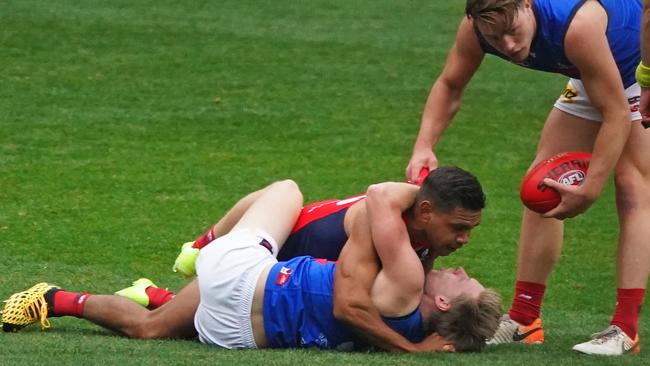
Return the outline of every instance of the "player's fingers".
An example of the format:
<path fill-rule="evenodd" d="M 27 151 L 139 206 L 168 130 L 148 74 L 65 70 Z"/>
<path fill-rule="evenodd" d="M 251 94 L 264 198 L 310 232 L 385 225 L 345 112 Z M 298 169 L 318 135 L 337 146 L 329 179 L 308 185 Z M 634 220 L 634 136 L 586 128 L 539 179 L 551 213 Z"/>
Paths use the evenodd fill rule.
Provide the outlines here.
<path fill-rule="evenodd" d="M 544 178 L 543 181 L 544 184 L 549 187 L 553 187 L 553 186 L 558 183 L 552 179 L 548 178 Z"/>
<path fill-rule="evenodd" d="M 567 217 L 565 211 L 564 213 L 562 207 L 563 205 L 561 204 L 559 205 L 553 209 L 545 213 L 541 214 L 543 218 L 554 218 L 559 220 L 563 220 Z"/>
<path fill-rule="evenodd" d="M 406 170 L 406 176 L 408 183 L 414 183 L 417 177 L 414 173 L 416 170 L 415 168 L 416 164 L 412 162 L 410 162 L 407 167 Z"/>
<path fill-rule="evenodd" d="M 557 206 L 551 210 L 547 212 L 542 214 L 542 217 L 549 218 L 555 218 L 561 220 L 565 218 L 564 206 L 564 202 L 561 200 Z M 564 191 L 566 191 L 567 188 L 568 187 L 554 180 L 549 178 L 544 178 L 543 182 L 548 188 L 556 190 L 561 196 Z"/>
<path fill-rule="evenodd" d="M 565 185 L 554 180 L 549 178 L 544 178 L 543 183 L 548 187 L 554 189 L 560 193 L 561 193 L 565 190 L 566 186 Z"/>
<path fill-rule="evenodd" d="M 418 184 L 418 180 L 419 176 L 418 172 L 425 168 L 423 166 L 420 162 L 420 164 L 413 164 L 409 165 L 410 170 L 408 172 L 408 182 L 414 184 Z"/>

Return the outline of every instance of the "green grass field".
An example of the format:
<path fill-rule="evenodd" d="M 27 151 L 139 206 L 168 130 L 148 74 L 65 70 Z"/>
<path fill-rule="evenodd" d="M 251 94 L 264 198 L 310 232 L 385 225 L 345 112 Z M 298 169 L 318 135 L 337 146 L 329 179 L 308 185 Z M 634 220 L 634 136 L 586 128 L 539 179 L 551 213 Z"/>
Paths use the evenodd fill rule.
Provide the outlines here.
<path fill-rule="evenodd" d="M 402 179 L 428 90 L 442 66 L 463 9 L 463 1 L 215 1 L 8 1 L 2 3 L 0 41 L 0 264 L 0 299 L 44 279 L 71 290 L 110 293 L 145 275 L 174 290 L 185 283 L 170 270 L 180 244 L 196 237 L 239 197 L 274 180 L 290 177 L 299 183 L 308 202 L 363 192 L 369 183 Z M 336 364 L 408 365 L 643 364 L 650 361 L 649 352 L 616 360 L 575 355 L 570 347 L 607 326 L 615 302 L 615 255 L 617 227 L 611 183 L 600 200 L 584 215 L 568 222 L 563 256 L 550 282 L 543 310 L 548 343 L 539 347 L 506 346 L 491 348 L 482 354 L 430 355 L 348 354 L 312 351 L 222 351 L 192 342 L 128 340 L 74 318 L 54 318 L 53 329 L 43 332 L 35 325 L 18 334 L 0 334 L 0 365 L 103 364 L 138 365 L 181 364 L 265 365 Z M 488 58 L 464 95 L 465 105 L 437 148 L 442 164 L 456 164 L 476 173 L 488 196 L 488 207 L 470 245 L 436 266 L 463 265 L 471 274 L 502 292 L 506 309 L 512 298 L 521 207 L 517 188 L 534 152 L 537 137 L 547 112 L 564 85 L 564 78 L 525 70 Z M 645 309 L 641 319 L 641 336 L 650 336 L 650 323 Z"/>

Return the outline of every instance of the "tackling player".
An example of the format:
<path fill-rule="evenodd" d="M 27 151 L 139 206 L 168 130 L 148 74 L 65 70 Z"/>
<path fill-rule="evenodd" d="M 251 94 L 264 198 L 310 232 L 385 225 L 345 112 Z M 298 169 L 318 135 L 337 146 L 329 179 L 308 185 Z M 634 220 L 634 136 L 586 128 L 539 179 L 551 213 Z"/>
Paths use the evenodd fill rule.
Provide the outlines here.
<path fill-rule="evenodd" d="M 296 255 L 310 255 L 332 260 L 337 259 L 341 249 L 346 242 L 352 227 L 361 223 L 369 229 L 374 227 L 373 240 L 397 247 L 420 249 L 420 259 L 424 261 L 424 269 L 428 272 L 435 257 L 448 255 L 469 241 L 470 231 L 479 223 L 481 210 L 484 206 L 484 195 L 478 180 L 471 174 L 457 167 L 441 167 L 428 174 L 421 187 L 402 183 L 384 183 L 372 186 L 366 195 L 344 200 L 331 200 L 313 204 L 303 208 L 288 238 L 289 250 L 283 248 L 279 255 L 286 259 Z M 219 222 L 194 242 L 204 247 L 214 238 L 229 232 L 245 211 L 261 197 L 268 188 L 251 193 L 236 203 Z M 150 280 L 140 279 L 130 287 L 119 291 L 115 294 L 127 297 L 151 309 L 155 309 L 173 298 L 173 294 L 165 289 L 156 287 Z M 149 332 L 153 334 L 158 328 L 161 336 L 169 337 L 169 328 L 182 330 L 182 334 L 191 334 L 193 329 L 191 312 L 182 312 L 186 317 L 174 317 L 175 324 L 161 323 L 159 327 L 149 324 Z M 194 273 L 194 263 L 198 250 L 189 246 L 193 243 L 186 243 L 175 265 L 176 269 L 185 268 L 185 273 Z M 350 289 L 342 293 L 355 295 L 354 300 L 362 299 L 363 289 L 374 281 L 374 276 L 364 285 L 361 280 L 366 273 L 362 272 L 348 278 Z M 195 309 L 199 302 L 198 286 L 186 286 L 183 306 Z M 373 302 L 367 300 L 347 303 L 349 308 L 372 312 L 378 320 L 376 310 L 366 307 Z M 349 323 L 363 327 L 368 325 L 368 320 L 354 317 Z M 359 271 L 362 266 L 353 266 L 354 271 Z M 366 254 L 372 253 L 372 249 L 366 249 Z M 395 228 L 386 232 L 385 227 Z"/>
<path fill-rule="evenodd" d="M 431 177 L 417 200 L 419 188 L 414 186 L 400 183 L 387 183 L 391 187 L 382 191 L 383 196 L 377 199 L 392 199 L 398 197 L 404 201 L 393 203 L 400 206 L 400 210 L 383 212 L 393 220 L 403 222 L 408 229 L 412 245 L 420 257 L 426 269 L 431 268 L 434 258 L 449 254 L 468 242 L 469 238 L 469 230 L 449 230 L 445 232 L 440 231 L 433 237 L 428 237 L 423 227 L 421 205 L 424 197 L 430 197 L 432 193 L 451 190 L 456 185 L 479 184 L 473 176 L 459 168 L 450 166 L 442 168 Z M 357 212 L 362 205 L 356 205 L 367 197 L 364 193 L 344 199 L 332 199 L 310 204 L 302 208 L 299 216 L 283 248 L 278 255 L 278 260 L 285 260 L 301 255 L 306 255 L 331 260 L 337 259 L 348 237 L 353 218 L 357 216 Z M 200 249 L 230 230 L 233 224 L 238 221 L 242 214 L 266 189 L 262 189 L 246 196 L 236 203 L 223 218 L 195 240 L 184 244 L 172 268 L 188 278 L 195 275 L 194 263 Z M 437 193 L 434 199 L 442 201 L 443 197 Z M 424 181 L 425 176 L 418 180 L 420 187 Z"/>
<path fill-rule="evenodd" d="M 460 23 L 455 41 L 442 72 L 432 87 L 423 114 L 420 129 L 406 173 L 412 179 L 422 166 L 436 168 L 437 160 L 432 150 L 460 107 L 463 90 L 479 67 L 485 55 L 490 54 L 527 68 L 564 74 L 570 78 L 565 89 L 547 117 L 532 166 L 548 157 L 564 151 L 591 151 L 593 156 L 587 176 L 582 186 L 565 186 L 546 179 L 546 184 L 559 192 L 563 200 L 557 207 L 543 216 L 524 209 L 519 245 L 518 270 L 513 303 L 492 343 L 520 341 L 527 343 L 543 343 L 544 337 L 539 316 L 547 281 L 560 255 L 563 232 L 562 219 L 575 216 L 587 210 L 600 194 L 611 171 L 615 173 L 616 197 L 620 227 L 617 264 L 617 279 L 618 291 L 616 307 L 609 327 L 589 341 L 575 346 L 574 350 L 590 354 L 615 355 L 639 351 L 638 320 L 650 268 L 650 204 L 650 132 L 640 124 L 639 101 L 639 87 L 633 74 L 640 60 L 639 45 L 641 1 L 634 0 L 466 0 L 466 17 Z"/>
<path fill-rule="evenodd" d="M 480 185 L 473 175 L 457 167 L 439 167 L 426 181 L 420 178 L 419 183 L 425 186 L 419 188 L 410 184 L 396 183 L 384 183 L 381 190 L 374 190 L 373 195 L 375 199 L 389 203 L 384 210 L 375 216 L 385 217 L 388 221 L 402 223 L 406 227 L 411 245 L 418 254 L 426 271 L 430 269 L 435 258 L 451 254 L 468 242 L 472 225 L 463 224 L 462 219 L 455 213 L 445 213 L 440 211 L 450 211 L 451 207 L 441 203 L 449 200 L 454 194 L 444 192 L 452 192 L 460 187 L 468 190 L 478 197 L 483 195 Z M 333 199 L 314 203 L 303 207 L 290 234 L 278 255 L 278 260 L 285 260 L 304 255 L 330 260 L 336 260 L 348 238 L 351 227 L 366 209 L 365 204 L 366 195 L 362 194 L 341 200 Z M 217 238 L 230 231 L 243 214 L 269 187 L 248 194 L 240 200 L 214 225 L 194 241 L 185 243 L 172 268 L 187 277 L 195 276 L 195 261 L 201 249 Z M 140 279 L 130 287 L 119 291 L 115 294 L 127 297 L 153 310 L 173 298 L 173 293 L 157 287 L 149 279 Z M 443 205 L 440 209 L 432 210 L 431 200 Z M 476 209 L 483 207 L 477 203 Z"/>

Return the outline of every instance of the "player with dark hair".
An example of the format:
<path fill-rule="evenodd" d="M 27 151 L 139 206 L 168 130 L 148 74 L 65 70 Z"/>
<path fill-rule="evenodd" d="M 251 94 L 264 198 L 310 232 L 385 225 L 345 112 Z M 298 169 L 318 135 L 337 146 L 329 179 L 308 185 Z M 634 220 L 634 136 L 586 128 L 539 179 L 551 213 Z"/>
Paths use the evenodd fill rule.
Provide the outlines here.
<path fill-rule="evenodd" d="M 638 320 L 650 269 L 650 225 L 644 224 L 650 221 L 650 163 L 650 133 L 642 127 L 639 109 L 640 90 L 635 78 L 635 69 L 640 61 L 639 40 L 641 17 L 641 1 L 632 0 L 466 0 L 466 18 L 460 22 L 455 42 L 448 55 L 444 68 L 432 87 L 423 112 L 420 129 L 406 173 L 408 179 L 414 179 L 422 167 L 435 168 L 438 162 L 432 150 L 460 107 L 463 90 L 479 67 L 485 55 L 490 54 L 527 68 L 563 74 L 570 78 L 566 87 L 547 117 L 531 167 L 549 157 L 565 151 L 588 151 L 594 155 L 582 186 L 566 186 L 548 179 L 544 183 L 561 194 L 561 203 L 543 216 L 525 208 L 520 237 L 517 279 L 513 303 L 491 344 L 519 341 L 526 343 L 543 343 L 544 336 L 539 315 L 547 281 L 560 255 L 563 235 L 563 219 L 575 216 L 587 210 L 601 193 L 610 173 L 614 171 L 620 231 L 617 265 L 618 292 L 616 306 L 610 325 L 605 331 L 595 334 L 592 340 L 575 346 L 574 350 L 590 354 L 615 355 L 638 351 Z"/>
<path fill-rule="evenodd" d="M 449 212 L 454 207 L 459 206 L 478 211 L 485 207 L 485 197 L 479 182 L 471 173 L 454 166 L 446 166 L 429 173 L 419 188 L 408 184 L 400 183 L 388 183 L 394 192 L 403 192 L 402 212 L 393 212 L 392 218 L 403 222 L 408 227 L 412 245 L 421 257 L 426 268 L 430 268 L 433 260 L 438 256 L 447 255 L 469 241 L 469 230 L 459 230 L 442 238 L 440 234 L 433 238 L 427 239 L 422 221 L 422 213 L 431 209 L 431 201 L 440 212 Z M 356 204 L 364 201 L 367 195 L 363 194 L 343 199 L 333 199 L 309 204 L 303 208 L 286 242 L 278 255 L 278 260 L 285 260 L 301 255 L 306 255 L 335 261 L 347 239 L 353 219 L 361 206 Z M 181 252 L 175 262 L 174 269 L 187 277 L 194 276 L 194 262 L 200 249 L 228 231 L 241 215 L 266 189 L 262 189 L 244 197 L 218 222 L 192 242 L 183 243 Z"/>
<path fill-rule="evenodd" d="M 387 245 L 381 241 L 373 245 L 372 232 L 363 222 L 357 221 L 338 264 L 306 257 L 278 263 L 275 258 L 299 213 L 302 196 L 293 181 L 283 181 L 269 186 L 246 210 L 229 232 L 201 251 L 197 263 L 198 280 L 189 285 L 200 288 L 200 302 L 197 309 L 188 308 L 187 287 L 165 306 L 150 311 L 122 297 L 68 292 L 44 282 L 10 297 L 3 310 L 3 329 L 8 332 L 39 321 L 45 327 L 49 326 L 48 317 L 72 315 L 83 318 L 131 337 L 142 338 L 160 337 L 148 320 L 154 319 L 159 324 L 176 324 L 176 317 L 186 317 L 188 311 L 192 313 L 200 341 L 225 348 L 314 347 L 343 350 L 357 348 L 359 339 L 348 325 L 346 316 L 340 313 L 348 299 L 337 295 L 337 287 L 347 286 L 347 280 L 340 278 L 340 271 L 349 271 L 350 265 L 362 268 L 362 282 L 372 284 L 366 291 L 379 311 L 377 328 L 371 333 L 359 332 L 364 345 L 378 346 L 390 350 L 425 352 L 445 350 L 480 350 L 498 325 L 499 303 L 497 295 L 466 275 L 463 270 L 432 271 L 426 276 L 417 256 L 409 245 Z M 168 329 L 168 337 L 194 336 L 183 329 Z M 383 340 L 394 339 L 392 344 L 366 341 L 379 335 Z M 452 346 L 438 335 L 427 335 L 435 330 L 454 342 Z M 372 324 L 372 317 L 365 317 Z"/>
<path fill-rule="evenodd" d="M 457 207 L 479 212 L 485 205 L 485 197 L 479 182 L 472 174 L 457 167 L 449 166 L 439 168 L 428 175 L 419 188 L 409 184 L 399 183 L 385 183 L 375 186 L 383 188 L 373 192 L 375 199 L 390 202 L 390 210 L 376 214 L 386 216 L 388 221 L 397 222 L 406 226 L 411 245 L 418 254 L 426 271 L 430 269 L 435 258 L 448 255 L 467 243 L 472 225 L 463 225 L 452 211 Z M 302 255 L 336 261 L 348 237 L 352 226 L 366 208 L 365 204 L 366 194 L 341 200 L 335 199 L 318 202 L 303 207 L 294 227 L 278 255 L 278 260 L 286 260 Z M 266 191 L 268 187 L 247 195 L 236 203 L 221 220 L 194 241 L 183 244 L 181 252 L 175 262 L 174 269 L 187 277 L 195 275 L 195 261 L 200 249 L 206 246 L 216 238 L 228 232 L 246 210 Z M 171 299 L 174 294 L 157 286 L 147 279 L 139 279 L 130 287 L 120 290 L 116 294 L 127 297 L 151 309 L 155 309 Z M 427 232 L 427 225 L 433 227 Z"/>
<path fill-rule="evenodd" d="M 373 240 L 383 240 L 392 245 L 414 248 L 424 264 L 423 268 L 428 271 L 436 257 L 449 255 L 469 241 L 470 232 L 479 222 L 481 209 L 485 206 L 485 197 L 479 182 L 472 174 L 457 167 L 441 167 L 430 173 L 420 188 L 410 184 L 400 183 L 384 183 L 371 186 L 367 194 L 343 200 L 330 200 L 309 205 L 303 208 L 286 242 L 289 247 L 282 247 L 279 258 L 284 260 L 300 255 L 307 255 L 336 261 L 353 227 L 360 224 L 368 229 L 371 225 L 369 217 L 373 211 L 375 220 L 383 220 L 382 224 L 374 224 L 379 227 L 397 227 L 393 231 L 373 236 Z M 195 241 L 203 248 L 215 238 L 229 232 L 245 211 L 267 191 L 268 187 L 248 195 L 236 203 L 219 222 Z M 131 287 L 118 291 L 118 295 L 125 296 L 151 309 L 155 309 L 173 298 L 173 294 L 166 289 L 157 287 L 148 279 L 139 279 Z M 193 334 L 192 316 L 184 318 L 176 317 L 174 323 L 147 320 L 147 330 L 151 337 L 174 337 L 176 329 L 184 330 L 178 334 Z M 194 262 L 199 251 L 186 244 L 175 265 L 176 269 L 185 268 L 185 273 L 194 273 Z M 365 288 L 355 289 L 355 285 L 370 286 L 359 282 L 365 273 L 350 277 L 348 281 L 352 288 L 343 294 L 353 294 L 359 299 Z M 193 292 L 194 296 L 186 295 L 184 299 L 194 298 L 194 302 L 185 300 L 182 305 L 195 309 L 199 302 L 198 286 L 188 286 L 184 291 L 188 293 Z M 367 299 L 363 303 L 355 304 L 353 300 L 349 307 L 374 312 L 365 305 L 372 303 Z M 354 318 L 350 323 L 364 325 L 366 321 Z M 443 200 L 453 201 L 453 207 Z M 403 234 L 396 238 L 397 231 Z"/>

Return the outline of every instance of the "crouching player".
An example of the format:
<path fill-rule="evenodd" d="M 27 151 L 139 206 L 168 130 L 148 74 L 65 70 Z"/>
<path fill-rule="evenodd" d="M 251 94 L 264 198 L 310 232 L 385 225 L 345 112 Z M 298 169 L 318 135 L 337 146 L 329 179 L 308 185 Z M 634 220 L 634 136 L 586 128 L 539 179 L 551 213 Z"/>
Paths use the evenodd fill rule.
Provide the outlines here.
<path fill-rule="evenodd" d="M 462 270 L 433 271 L 426 275 L 417 255 L 410 247 L 400 248 L 388 247 L 382 244 L 366 255 L 368 246 L 372 247 L 371 231 L 359 224 L 352 228 L 349 241 L 355 245 L 345 245 L 337 264 L 307 257 L 300 257 L 280 263 L 275 258 L 298 216 L 303 198 L 294 182 L 286 181 L 272 185 L 245 212 L 229 233 L 202 250 L 196 262 L 198 280 L 188 286 L 199 283 L 200 303 L 194 314 L 194 324 L 201 342 L 227 348 L 312 347 L 347 350 L 362 346 L 376 346 L 388 350 L 418 352 L 449 350 L 449 342 L 457 350 L 480 350 L 497 327 L 500 314 L 500 303 L 497 295 L 466 275 Z M 11 296 L 6 302 L 3 312 L 3 329 L 9 332 L 40 321 L 43 327 L 49 327 L 48 317 L 73 315 L 135 338 L 149 338 L 147 319 L 155 318 L 162 323 L 174 323 L 174 317 L 185 317 L 192 307 L 182 306 L 187 303 L 185 288 L 163 307 L 150 311 L 125 298 L 112 295 L 93 295 L 67 292 L 54 286 L 43 283 Z M 366 276 L 355 283 L 372 284 L 368 292 L 379 314 L 367 313 L 367 322 L 372 328 L 361 331 L 348 325 L 350 295 L 343 294 L 351 268 L 362 267 Z M 172 329 L 169 334 L 182 334 L 182 329 Z"/>

